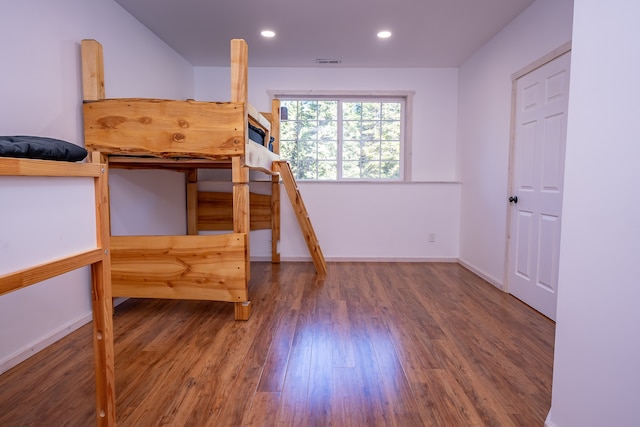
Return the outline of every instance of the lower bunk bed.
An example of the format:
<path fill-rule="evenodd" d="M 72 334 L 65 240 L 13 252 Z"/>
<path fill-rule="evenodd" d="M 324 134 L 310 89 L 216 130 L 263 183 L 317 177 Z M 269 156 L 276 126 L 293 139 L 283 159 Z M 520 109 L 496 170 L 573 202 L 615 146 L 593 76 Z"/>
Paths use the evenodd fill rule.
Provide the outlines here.
<path fill-rule="evenodd" d="M 93 180 L 94 199 L 88 202 L 95 205 L 95 221 L 96 243 L 95 247 L 53 259 L 8 271 L 0 270 L 0 296 L 18 290 L 86 266 L 91 266 L 92 278 L 93 344 L 94 349 L 96 392 L 96 421 L 99 426 L 115 426 L 115 392 L 113 326 L 112 320 L 113 306 L 111 288 L 108 228 L 107 181 L 107 171 L 105 165 L 84 163 L 73 163 L 48 160 L 36 160 L 25 158 L 0 157 L 0 177 L 34 177 L 77 178 Z M 21 137 L 11 139 L 9 144 L 0 144 L 0 155 L 5 156 L 10 149 L 15 155 L 17 149 L 23 151 L 17 155 L 25 157 L 42 155 L 29 150 L 50 146 L 50 144 L 39 145 L 40 140 Z M 8 237 L 3 235 L 0 241 L 3 247 L 11 247 L 10 242 L 3 241 Z M 34 247 L 44 242 L 30 242 Z M 17 141 L 21 143 L 21 147 L 17 147 Z"/>
<path fill-rule="evenodd" d="M 273 100 L 271 112 L 259 113 L 248 101 L 248 49 L 245 40 L 231 40 L 231 102 L 219 102 L 128 98 L 110 99 L 105 98 L 102 46 L 95 40 L 82 40 L 83 101 L 85 146 L 91 153 L 92 162 L 105 164 L 110 168 L 145 169 L 168 169 L 185 173 L 187 203 L 186 212 L 187 235 L 157 236 L 111 236 L 113 296 L 124 297 L 193 299 L 234 302 L 236 320 L 247 320 L 251 312 L 248 284 L 250 279 L 250 231 L 256 229 L 272 229 L 272 262 L 279 262 L 280 216 L 280 178 L 286 164 L 279 157 L 279 101 Z M 326 274 L 326 264 L 300 195 L 294 182 L 284 180 L 318 272 Z M 199 169 L 227 169 L 231 171 L 232 192 L 228 194 L 198 192 L 198 173 Z M 271 195 L 252 194 L 249 190 L 249 176 L 253 169 L 271 176 Z M 204 230 L 231 231 L 225 234 L 201 235 Z"/>

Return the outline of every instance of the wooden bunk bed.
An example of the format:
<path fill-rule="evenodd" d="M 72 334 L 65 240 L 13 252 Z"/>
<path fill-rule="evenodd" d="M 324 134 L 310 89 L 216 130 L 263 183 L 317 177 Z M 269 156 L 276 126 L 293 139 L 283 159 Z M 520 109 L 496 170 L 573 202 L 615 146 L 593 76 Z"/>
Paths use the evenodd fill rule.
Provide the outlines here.
<path fill-rule="evenodd" d="M 187 213 L 187 236 L 111 236 L 112 296 L 210 300 L 235 302 L 235 319 L 243 320 L 249 319 L 251 308 L 248 290 L 250 275 L 249 232 L 253 229 L 272 229 L 272 262 L 279 262 L 280 214 L 280 178 L 282 178 L 318 273 L 327 273 L 324 258 L 288 163 L 279 159 L 279 101 L 273 101 L 271 113 L 261 113 L 248 103 L 248 48 L 244 40 L 231 40 L 231 102 L 200 102 L 192 100 L 126 99 L 105 99 L 102 47 L 96 40 L 82 40 L 82 46 L 85 146 L 91 153 L 92 161 L 114 167 L 131 169 L 150 168 L 180 171 L 186 174 Z M 231 169 L 233 190 L 231 194 L 198 192 L 197 169 L 224 168 Z M 271 195 L 249 193 L 249 170 L 259 170 L 272 176 Z M 200 235 L 200 230 L 230 230 L 228 234 Z M 261 144 L 253 141 L 255 131 L 263 136 Z"/>
<path fill-rule="evenodd" d="M 41 177 L 83 177 L 94 181 L 96 221 L 96 247 L 91 249 L 8 273 L 0 275 L 0 295 L 24 288 L 85 266 L 91 266 L 92 282 L 93 337 L 95 360 L 96 397 L 96 413 L 97 425 L 115 425 L 115 391 L 112 304 L 110 281 L 110 264 L 108 230 L 107 179 L 106 166 L 101 164 L 71 163 L 54 161 L 10 158 L 0 158 L 0 176 Z"/>

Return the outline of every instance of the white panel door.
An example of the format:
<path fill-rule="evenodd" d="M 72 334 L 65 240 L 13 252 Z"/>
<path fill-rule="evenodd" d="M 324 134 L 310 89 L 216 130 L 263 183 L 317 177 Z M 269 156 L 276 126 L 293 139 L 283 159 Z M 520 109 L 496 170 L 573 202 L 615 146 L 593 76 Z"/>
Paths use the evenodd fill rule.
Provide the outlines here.
<path fill-rule="evenodd" d="M 569 83 L 570 51 L 555 59 L 519 78 L 516 82 L 514 145 L 513 151 L 511 207 L 508 273 L 508 289 L 510 293 L 555 321 L 558 274 L 561 213 L 562 204 L 565 149 Z"/>

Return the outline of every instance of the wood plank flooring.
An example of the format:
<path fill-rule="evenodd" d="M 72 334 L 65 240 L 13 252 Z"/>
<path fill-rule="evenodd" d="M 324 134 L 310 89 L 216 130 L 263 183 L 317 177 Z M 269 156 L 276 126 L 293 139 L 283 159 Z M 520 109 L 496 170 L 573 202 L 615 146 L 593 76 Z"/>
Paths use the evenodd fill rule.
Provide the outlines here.
<path fill-rule="evenodd" d="M 555 324 L 508 294 L 503 293 L 459 265 L 451 263 L 328 263 L 328 277 L 319 280 L 311 263 L 252 263 L 251 292 L 253 308 L 249 321 L 234 321 L 234 304 L 214 302 L 130 299 L 116 308 L 114 317 L 116 364 L 116 410 L 118 426 L 542 426 L 550 406 L 553 351 Z M 0 426 L 93 426 L 95 402 L 90 324 L 86 325 L 0 377 Z"/>

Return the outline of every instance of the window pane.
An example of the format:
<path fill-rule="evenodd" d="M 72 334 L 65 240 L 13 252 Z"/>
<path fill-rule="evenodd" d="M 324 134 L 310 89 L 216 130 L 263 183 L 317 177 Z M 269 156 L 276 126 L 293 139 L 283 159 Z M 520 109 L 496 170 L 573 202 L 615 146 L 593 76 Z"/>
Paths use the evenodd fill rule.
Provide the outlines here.
<path fill-rule="evenodd" d="M 318 164 L 318 179 L 323 180 L 337 180 L 337 161 L 319 161 Z"/>
<path fill-rule="evenodd" d="M 318 159 L 323 160 L 333 160 L 337 159 L 337 141 L 324 141 L 318 143 Z"/>
<path fill-rule="evenodd" d="M 297 120 L 297 116 L 298 102 L 295 100 L 285 100 L 281 101 L 281 108 L 286 108 L 287 112 L 287 120 L 289 121 L 293 121 Z M 282 122 L 286 122 L 284 119 Z"/>
<path fill-rule="evenodd" d="M 362 116 L 362 103 L 358 102 L 343 102 L 343 120 L 361 120 Z"/>
<path fill-rule="evenodd" d="M 380 110 L 381 104 L 378 102 L 373 103 L 369 102 L 364 102 L 366 103 L 362 103 L 362 120 L 380 120 Z"/>
<path fill-rule="evenodd" d="M 297 150 L 297 145 L 295 144 L 281 144 L 281 152 L 280 154 L 281 158 L 289 160 L 293 162 L 297 160 L 296 156 Z"/>
<path fill-rule="evenodd" d="M 364 144 L 362 152 L 363 152 L 363 157 L 367 159 L 367 161 L 379 161 L 380 157 L 380 143 L 376 141 L 368 142 Z"/>
<path fill-rule="evenodd" d="M 380 177 L 380 162 L 363 162 L 362 167 L 361 178 L 365 178 L 376 179 Z"/>
<path fill-rule="evenodd" d="M 317 120 L 317 106 L 318 102 L 313 100 L 311 101 L 305 101 L 299 101 L 299 116 L 298 120 Z"/>
<path fill-rule="evenodd" d="M 343 121 L 343 138 L 346 142 L 347 140 L 352 141 L 357 141 L 361 140 L 362 136 L 361 129 L 361 121 Z"/>
<path fill-rule="evenodd" d="M 333 100 L 331 101 L 320 101 L 318 107 L 318 119 L 322 121 L 335 121 L 338 119 L 337 115 L 337 111 L 338 101 Z"/>
<path fill-rule="evenodd" d="M 316 123 L 311 121 L 306 122 L 300 122 L 300 128 L 298 134 L 298 138 L 301 140 L 317 140 L 317 135 L 318 129 Z"/>
<path fill-rule="evenodd" d="M 397 161 L 400 157 L 400 141 L 383 141 L 381 144 L 381 159 L 386 160 L 395 160 Z"/>
<path fill-rule="evenodd" d="M 360 170 L 359 161 L 343 161 L 342 166 L 342 174 L 343 178 L 351 179 L 360 178 Z"/>
<path fill-rule="evenodd" d="M 382 104 L 382 119 L 387 120 L 392 120 L 401 121 L 401 103 L 397 102 L 386 102 Z"/>
<path fill-rule="evenodd" d="M 356 161 L 360 159 L 361 153 L 361 146 L 360 141 L 344 141 L 343 146 L 343 150 L 342 154 L 343 160 L 352 160 Z"/>
<path fill-rule="evenodd" d="M 337 141 L 337 130 L 338 128 L 337 121 L 320 121 L 318 128 L 318 139 L 325 141 Z"/>
<path fill-rule="evenodd" d="M 383 121 L 381 127 L 381 132 L 382 139 L 387 140 L 400 140 L 400 121 Z"/>
<path fill-rule="evenodd" d="M 361 121 L 362 133 L 362 139 L 367 141 L 376 140 L 380 139 L 380 122 L 374 121 Z"/>
<path fill-rule="evenodd" d="M 381 164 L 381 174 L 380 178 L 387 179 L 396 179 L 400 177 L 400 166 L 398 161 L 383 161 Z"/>
<path fill-rule="evenodd" d="M 311 157 L 305 157 L 300 163 L 297 178 L 302 179 L 316 179 L 317 175 L 317 164 L 315 158 Z"/>
<path fill-rule="evenodd" d="M 281 127 L 280 131 L 281 135 L 281 141 L 287 140 L 288 141 L 295 141 L 297 137 L 297 122 L 293 121 L 281 121 Z"/>

